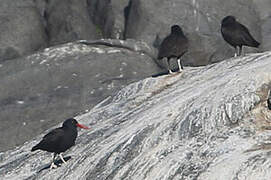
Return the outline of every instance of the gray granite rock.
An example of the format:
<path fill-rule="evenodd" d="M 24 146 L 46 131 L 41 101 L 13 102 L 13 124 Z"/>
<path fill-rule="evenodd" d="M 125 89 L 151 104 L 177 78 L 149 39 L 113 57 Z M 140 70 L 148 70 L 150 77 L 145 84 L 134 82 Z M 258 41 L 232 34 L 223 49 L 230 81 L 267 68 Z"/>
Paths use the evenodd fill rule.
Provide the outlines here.
<path fill-rule="evenodd" d="M 95 25 L 98 27 L 103 38 L 124 39 L 124 29 L 125 31 L 124 23 L 125 25 L 124 10 L 127 5 L 128 5 L 129 1 L 130 0 L 87 0 L 88 7 L 88 11 L 91 18 Z"/>
<path fill-rule="evenodd" d="M 254 0 L 254 4 L 258 13 L 259 19 L 260 19 L 261 29 L 262 45 L 261 43 L 262 50 L 266 51 L 271 49 L 271 10 L 270 12 L 271 6 L 271 1 L 267 0 Z"/>
<path fill-rule="evenodd" d="M 102 37 L 102 35 L 98 27 L 92 22 L 88 12 L 87 1 L 69 0 L 70 1 L 64 0 L 51 0 L 53 1 L 48 1 L 44 17 L 47 24 L 46 27 L 48 33 L 49 41 L 49 45 L 54 45 L 73 41 L 81 39 L 98 39 Z"/>
<path fill-rule="evenodd" d="M 46 33 L 44 29 L 44 26 L 42 22 L 42 18 L 39 13 L 33 1 L 29 0 L 18 0 L 14 1 L 6 0 L 0 0 L 1 7 L 0 8 L 0 20 L 1 24 L 0 29 L 0 63 L 5 60 L 13 59 L 14 58 L 31 53 L 47 46 L 47 40 Z"/>
<path fill-rule="evenodd" d="M 0 67 L 0 117 L 1 121 L 0 152 L 19 144 L 41 133 L 41 132 L 71 116 L 85 112 L 107 97 L 112 96 L 122 88 L 128 84 L 150 76 L 161 71 L 152 58 L 145 54 L 140 50 L 148 48 L 145 43 L 132 40 L 128 41 L 114 40 L 102 40 L 98 41 L 83 41 L 93 45 L 86 45 L 78 42 L 61 45 L 49 48 L 29 56 L 2 63 Z"/>
<path fill-rule="evenodd" d="M 80 122 L 91 127 L 89 131 L 80 131 L 77 140 L 76 145 L 65 153 L 65 158 L 70 158 L 66 164 L 62 164 L 55 170 L 48 170 L 51 159 L 51 154 L 44 152 L 30 153 L 30 148 L 39 141 L 42 135 L 37 137 L 20 147 L 0 154 L 0 179 L 75 179 L 107 180 L 114 179 L 160 180 L 195 179 L 205 180 L 219 179 L 223 180 L 236 179 L 244 180 L 251 179 L 271 179 L 270 167 L 271 163 L 270 154 L 270 123 L 271 113 L 266 104 L 268 91 L 271 86 L 271 52 L 258 54 L 252 54 L 238 58 L 233 58 L 214 64 L 203 67 L 186 68 L 182 74 L 177 74 L 145 79 L 126 86 L 113 97 L 105 100 L 83 115 L 76 117 Z"/>

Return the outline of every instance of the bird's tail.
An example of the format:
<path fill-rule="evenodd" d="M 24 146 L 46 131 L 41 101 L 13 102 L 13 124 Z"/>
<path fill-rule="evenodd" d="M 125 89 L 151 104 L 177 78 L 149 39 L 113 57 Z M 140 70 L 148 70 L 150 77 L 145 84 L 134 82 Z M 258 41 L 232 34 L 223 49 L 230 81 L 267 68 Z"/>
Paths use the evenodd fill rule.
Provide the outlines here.
<path fill-rule="evenodd" d="M 34 146 L 31 150 L 31 152 L 39 149 L 38 145 Z"/>
<path fill-rule="evenodd" d="M 260 44 L 260 43 L 255 40 L 254 42 L 254 46 L 258 48 Z"/>

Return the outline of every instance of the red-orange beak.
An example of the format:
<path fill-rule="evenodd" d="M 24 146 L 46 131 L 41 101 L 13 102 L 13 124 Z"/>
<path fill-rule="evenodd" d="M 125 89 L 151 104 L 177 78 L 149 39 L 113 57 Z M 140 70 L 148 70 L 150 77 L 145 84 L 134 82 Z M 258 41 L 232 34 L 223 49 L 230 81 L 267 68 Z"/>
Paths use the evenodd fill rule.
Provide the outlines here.
<path fill-rule="evenodd" d="M 89 127 L 82 125 L 78 123 L 75 125 L 80 128 L 87 129 L 91 129 Z"/>

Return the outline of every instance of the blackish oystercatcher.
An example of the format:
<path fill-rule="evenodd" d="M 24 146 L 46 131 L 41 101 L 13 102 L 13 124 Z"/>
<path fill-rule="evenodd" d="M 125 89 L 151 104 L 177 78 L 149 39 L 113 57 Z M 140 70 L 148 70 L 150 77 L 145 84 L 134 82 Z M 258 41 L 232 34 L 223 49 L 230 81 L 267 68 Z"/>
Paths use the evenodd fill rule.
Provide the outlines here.
<path fill-rule="evenodd" d="M 66 162 L 60 153 L 64 152 L 75 144 L 75 140 L 76 140 L 78 134 L 77 131 L 77 127 L 79 127 L 85 129 L 89 129 L 89 128 L 85 126 L 78 123 L 75 119 L 71 118 L 66 120 L 65 120 L 62 126 L 62 127 L 54 129 L 44 136 L 42 140 L 35 146 L 31 149 L 31 151 L 40 150 L 48 151 L 49 152 L 53 152 L 53 160 L 51 164 L 50 169 L 58 167 L 54 164 L 54 162 L 55 158 L 56 158 L 58 154 L 60 158 L 65 164 Z"/>
<path fill-rule="evenodd" d="M 164 59 L 162 58 L 167 58 L 167 64 L 169 73 L 173 74 L 170 68 L 170 59 L 173 58 L 177 58 L 178 65 L 180 73 L 182 71 L 183 67 L 181 63 L 181 56 L 182 56 L 187 52 L 188 48 L 188 40 L 183 33 L 183 32 L 180 26 L 176 25 L 173 25 L 171 28 L 171 34 L 166 37 L 162 42 L 159 48 L 158 59 L 159 60 Z"/>
<path fill-rule="evenodd" d="M 268 91 L 268 96 L 267 101 L 268 109 L 271 110 L 271 90 Z"/>
<path fill-rule="evenodd" d="M 222 20 L 221 25 L 221 32 L 223 37 L 225 41 L 235 48 L 236 51 L 235 56 L 240 56 L 242 52 L 242 46 L 258 47 L 261 44 L 255 40 L 250 33 L 247 27 L 238 22 L 234 16 L 227 16 Z M 238 49 L 239 47 L 239 51 Z"/>

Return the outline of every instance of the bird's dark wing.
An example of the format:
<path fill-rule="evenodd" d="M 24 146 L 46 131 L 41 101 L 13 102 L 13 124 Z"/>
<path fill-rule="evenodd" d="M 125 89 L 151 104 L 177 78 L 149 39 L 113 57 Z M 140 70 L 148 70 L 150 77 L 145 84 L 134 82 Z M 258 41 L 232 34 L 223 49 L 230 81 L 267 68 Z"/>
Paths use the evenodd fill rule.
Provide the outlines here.
<path fill-rule="evenodd" d="M 159 48 L 158 59 L 160 59 L 164 57 L 168 57 L 170 53 L 169 50 L 173 48 L 175 43 L 174 43 L 175 41 L 172 36 L 171 37 L 170 35 L 166 37 L 162 42 Z"/>
<path fill-rule="evenodd" d="M 59 144 L 63 141 L 65 134 L 63 128 L 58 128 L 51 131 L 43 137 L 43 139 L 35 146 L 30 150 L 33 151 L 34 151 L 39 149 L 51 152 L 57 152 L 59 149 Z"/>
<path fill-rule="evenodd" d="M 222 26 L 221 28 L 221 32 L 224 39 L 224 40 L 234 47 L 236 47 L 237 43 L 238 45 L 237 41 L 239 38 L 237 34 L 236 34 L 234 29 L 231 27 L 226 27 Z"/>
<path fill-rule="evenodd" d="M 267 101 L 268 109 L 271 110 L 271 90 L 269 90 L 268 95 L 269 93 Z"/>
<path fill-rule="evenodd" d="M 248 29 L 248 28 L 243 25 L 239 23 L 237 23 L 236 26 L 237 26 L 236 29 L 238 30 L 238 34 L 240 34 L 240 37 L 238 37 L 242 39 L 240 39 L 244 45 L 255 47 L 259 46 L 259 43 L 253 38 Z"/>
<path fill-rule="evenodd" d="M 164 57 L 178 56 L 184 53 L 181 51 L 186 52 L 188 47 L 187 40 L 186 38 L 182 37 L 177 37 L 172 35 L 168 35 L 163 41 L 160 46 L 158 55 L 158 59 L 160 59 Z"/>
<path fill-rule="evenodd" d="M 61 128 L 57 128 L 55 129 L 54 129 L 47 134 L 43 137 L 43 140 L 50 141 L 55 141 L 62 138 L 64 135 L 64 130 Z"/>
<path fill-rule="evenodd" d="M 61 143 L 63 140 L 64 134 L 65 134 L 63 129 L 62 128 L 58 128 L 51 131 L 43 137 L 39 144 L 37 144 L 34 148 L 33 146 L 33 150 L 39 149 L 44 150 L 51 152 L 55 152 L 60 142 Z"/>
<path fill-rule="evenodd" d="M 177 44 L 179 44 L 177 48 L 177 51 L 182 54 L 183 54 L 188 51 L 188 40 L 185 36 L 183 37 L 179 37 L 177 40 Z"/>

